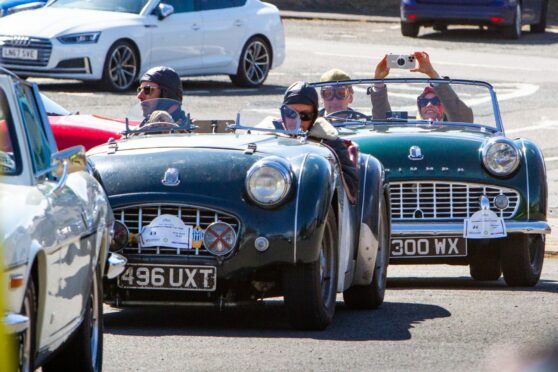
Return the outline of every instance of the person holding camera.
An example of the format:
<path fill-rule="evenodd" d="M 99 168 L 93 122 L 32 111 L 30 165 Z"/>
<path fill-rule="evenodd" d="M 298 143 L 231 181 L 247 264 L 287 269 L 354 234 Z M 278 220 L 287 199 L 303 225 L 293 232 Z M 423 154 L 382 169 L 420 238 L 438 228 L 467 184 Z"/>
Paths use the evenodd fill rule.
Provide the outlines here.
<path fill-rule="evenodd" d="M 422 119 L 435 121 L 474 122 L 473 110 L 465 104 L 457 95 L 449 84 L 432 84 L 425 88 L 421 94 L 417 97 L 417 103 L 418 117 Z M 392 111 L 388 98 L 387 85 L 380 83 L 375 83 L 369 91 L 371 96 L 373 119 L 386 119 L 386 113 Z M 415 58 L 418 66 L 409 70 L 412 72 L 420 72 L 432 79 L 440 79 L 442 78 L 432 65 L 430 61 L 428 53 L 424 52 L 415 52 L 410 56 Z M 385 55 L 375 68 L 374 79 L 385 79 L 389 75 L 390 69 L 388 66 L 388 55 Z"/>

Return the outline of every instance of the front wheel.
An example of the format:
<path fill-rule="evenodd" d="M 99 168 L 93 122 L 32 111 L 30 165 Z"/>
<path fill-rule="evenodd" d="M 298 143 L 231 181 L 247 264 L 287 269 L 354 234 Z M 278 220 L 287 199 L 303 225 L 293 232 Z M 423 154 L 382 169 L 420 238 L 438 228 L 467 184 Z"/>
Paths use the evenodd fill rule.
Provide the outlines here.
<path fill-rule="evenodd" d="M 24 372 L 34 371 L 35 350 L 36 318 L 36 297 L 35 286 L 31 277 L 29 280 L 25 293 L 21 311 L 21 315 L 28 317 L 29 321 L 28 327 L 25 331 L 18 335 L 18 359 L 19 371 Z"/>
<path fill-rule="evenodd" d="M 265 81 L 271 68 L 272 62 L 272 55 L 271 48 L 267 42 L 261 37 L 253 37 L 246 43 L 241 53 L 237 70 L 237 74 L 229 76 L 232 82 L 236 85 L 244 87 L 258 87 Z"/>
<path fill-rule="evenodd" d="M 136 79 L 139 71 L 139 58 L 134 48 L 129 42 L 121 40 L 112 45 L 107 54 L 104 65 L 103 71 L 102 86 L 109 91 L 122 92 L 129 90 Z"/>
<path fill-rule="evenodd" d="M 334 213 L 331 207 L 328 213 L 321 243 L 320 254 L 317 261 L 307 264 L 297 264 L 285 270 L 283 278 L 284 298 L 290 323 L 294 328 L 304 330 L 324 330 L 331 322 L 335 313 L 338 270 L 338 232 Z"/>
<path fill-rule="evenodd" d="M 547 17 L 548 1 L 544 1 L 541 5 L 541 9 L 539 22 L 535 24 L 530 25 L 530 31 L 533 33 L 544 33 L 546 29 L 547 19 Z"/>
<path fill-rule="evenodd" d="M 480 281 L 489 281 L 498 280 L 502 273 L 499 252 L 496 245 L 490 246 L 479 246 L 477 251 L 473 252 L 469 262 L 470 274 L 473 279 Z"/>
<path fill-rule="evenodd" d="M 97 267 L 92 279 L 92 284 L 84 315 L 84 319 L 72 338 L 64 347 L 47 365 L 43 366 L 43 371 L 78 371 L 96 372 L 102 370 L 103 329 L 102 310 L 102 287 L 100 267 Z"/>
<path fill-rule="evenodd" d="M 406 22 L 401 21 L 401 32 L 403 36 L 412 37 L 417 37 L 419 33 L 420 25 L 416 23 Z"/>
<path fill-rule="evenodd" d="M 540 278 L 544 259 L 545 243 L 545 236 L 536 234 L 524 234 L 522 235 L 512 235 L 508 237 L 502 245 L 500 254 L 504 278 L 508 286 L 520 286 L 531 287 L 537 284 Z"/>
<path fill-rule="evenodd" d="M 387 270 L 389 261 L 390 239 L 390 234 L 389 219 L 385 199 L 384 197 L 381 201 L 379 209 L 381 218 L 378 230 L 378 248 L 372 282 L 370 285 L 360 285 L 352 287 L 343 292 L 344 303 L 349 307 L 356 309 L 377 309 L 384 301 L 387 278 Z"/>

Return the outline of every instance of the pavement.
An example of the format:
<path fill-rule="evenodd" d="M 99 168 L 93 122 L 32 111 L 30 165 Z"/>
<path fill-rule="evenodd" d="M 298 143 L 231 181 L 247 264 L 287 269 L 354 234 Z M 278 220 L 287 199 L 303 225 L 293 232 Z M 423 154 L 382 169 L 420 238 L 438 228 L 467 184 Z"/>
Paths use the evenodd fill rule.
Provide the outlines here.
<path fill-rule="evenodd" d="M 287 19 L 327 20 L 338 21 L 368 22 L 377 23 L 400 23 L 400 17 L 380 16 L 374 16 L 336 13 L 313 11 L 309 12 L 301 11 L 280 10 L 281 17 Z M 546 257 L 558 258 L 558 218 L 550 217 L 549 216 L 548 221 L 553 232 L 547 236 L 545 254 Z M 550 25 L 546 27 L 554 32 L 558 31 L 558 25 Z"/>

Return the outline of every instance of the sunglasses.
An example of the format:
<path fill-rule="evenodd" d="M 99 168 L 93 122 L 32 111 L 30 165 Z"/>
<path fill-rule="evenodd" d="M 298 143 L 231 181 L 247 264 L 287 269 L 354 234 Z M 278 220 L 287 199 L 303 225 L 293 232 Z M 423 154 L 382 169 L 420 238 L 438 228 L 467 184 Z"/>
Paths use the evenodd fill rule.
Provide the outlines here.
<path fill-rule="evenodd" d="M 431 98 L 418 98 L 417 101 L 419 107 L 423 107 L 427 106 L 429 102 L 433 105 L 436 106 L 440 105 L 441 103 L 440 99 L 437 97 L 433 97 Z"/>
<path fill-rule="evenodd" d="M 140 93 L 143 89 L 143 91 L 146 95 L 150 95 L 155 90 L 160 88 L 158 87 L 157 87 L 149 85 L 145 85 L 145 86 L 136 88 L 138 93 Z"/>
<path fill-rule="evenodd" d="M 315 114 L 312 112 L 298 112 L 292 109 L 285 111 L 285 116 L 290 119 L 295 119 L 298 113 L 299 118 L 303 121 L 309 121 L 313 119 Z"/>
<path fill-rule="evenodd" d="M 340 100 L 346 99 L 351 94 L 351 90 L 350 87 L 342 86 L 344 87 L 322 87 L 321 91 L 321 95 L 324 100 L 328 101 L 332 100 L 336 98 Z"/>

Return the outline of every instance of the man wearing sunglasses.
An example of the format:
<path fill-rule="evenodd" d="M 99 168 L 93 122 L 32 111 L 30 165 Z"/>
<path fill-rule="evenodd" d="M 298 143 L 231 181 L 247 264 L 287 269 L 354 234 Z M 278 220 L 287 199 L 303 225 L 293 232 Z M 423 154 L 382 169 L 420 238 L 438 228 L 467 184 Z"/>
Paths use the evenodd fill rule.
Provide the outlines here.
<path fill-rule="evenodd" d="M 418 117 L 422 119 L 436 121 L 473 122 L 474 118 L 472 109 L 465 104 L 457 95 L 449 84 L 430 84 L 417 98 Z M 385 84 L 375 84 L 369 91 L 371 96 L 373 119 L 385 119 L 387 112 L 391 112 L 391 107 L 389 103 L 387 88 Z M 432 79 L 442 79 L 439 73 L 434 69 L 426 52 L 415 52 L 414 55 L 418 63 L 418 67 L 409 71 L 414 72 L 419 72 L 423 73 Z M 387 64 L 387 56 L 386 54 L 376 67 L 374 77 L 376 79 L 385 79 L 389 74 L 390 70 Z"/>
<path fill-rule="evenodd" d="M 352 110 L 349 106 L 353 101 L 353 91 L 352 86 L 342 85 L 332 85 L 330 86 L 324 86 L 320 88 L 320 95 L 322 99 L 323 107 L 319 112 L 319 116 L 326 116 L 332 113 L 343 111 Z M 321 75 L 320 82 L 334 82 L 346 80 L 350 80 L 350 75 L 339 69 L 332 69 Z"/>
<path fill-rule="evenodd" d="M 139 126 L 142 126 L 155 120 L 150 115 L 156 111 L 166 111 L 172 118 L 175 123 L 180 124 L 186 120 L 186 116 L 181 107 L 183 96 L 182 83 L 179 76 L 173 68 L 162 66 L 158 66 L 150 69 L 141 77 L 137 95 L 138 100 L 141 102 L 144 109 L 144 114 L 146 118 Z M 156 117 L 161 117 L 160 113 L 157 113 Z"/>
<path fill-rule="evenodd" d="M 318 108 L 319 102 L 317 90 L 305 82 L 296 82 L 287 89 L 284 95 L 283 104 L 292 110 L 297 112 L 300 118 L 300 126 L 302 130 L 308 132 L 308 139 L 319 142 L 328 147 L 334 152 L 341 166 L 343 182 L 350 201 L 355 204 L 358 188 L 358 175 L 356 166 L 351 160 L 347 146 L 344 140 L 339 137 L 336 129 L 327 120 L 322 117 L 318 117 Z"/>

